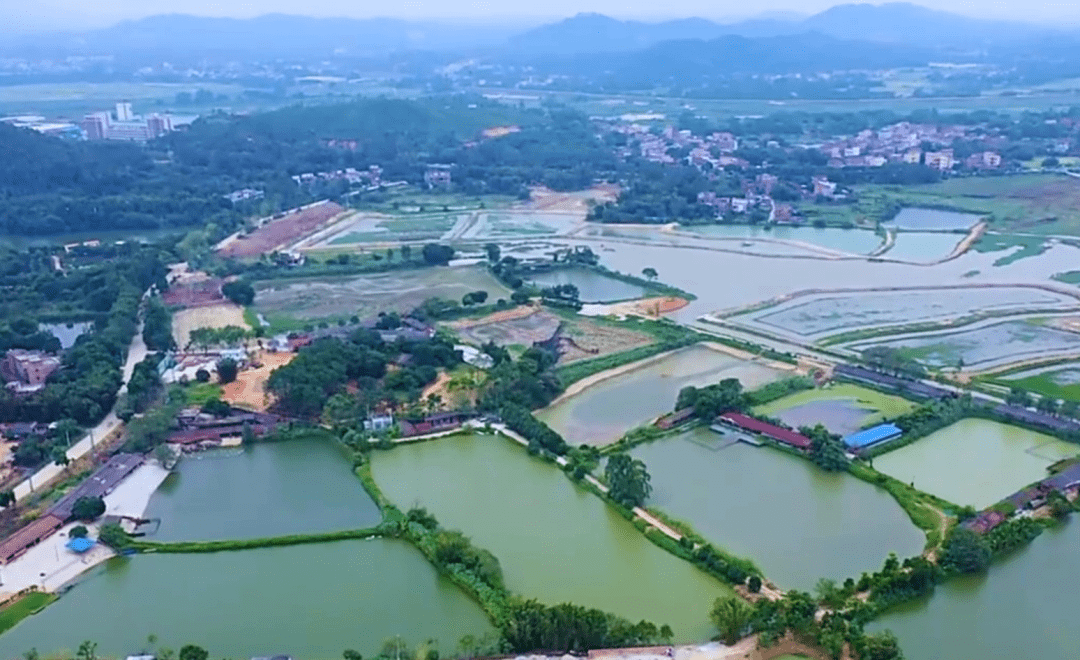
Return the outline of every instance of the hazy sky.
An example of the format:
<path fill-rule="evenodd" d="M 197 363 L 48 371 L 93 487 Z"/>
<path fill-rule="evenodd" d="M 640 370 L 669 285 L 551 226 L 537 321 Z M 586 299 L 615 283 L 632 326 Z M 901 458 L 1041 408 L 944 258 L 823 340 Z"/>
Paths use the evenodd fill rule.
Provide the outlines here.
<path fill-rule="evenodd" d="M 839 2 L 824 0 L 762 0 L 751 9 L 749 2 L 733 0 L 547 0 L 541 3 L 524 3 L 517 0 L 399 0 L 395 2 L 377 2 L 370 0 L 184 0 L 96 0 L 0 0 L 0 32 L 47 29 L 75 29 L 103 26 L 120 20 L 165 13 L 185 13 L 210 16 L 248 17 L 268 13 L 283 13 L 328 16 L 370 17 L 375 16 L 459 18 L 493 18 L 530 17 L 546 19 L 567 16 L 583 11 L 593 11 L 624 18 L 660 18 L 686 16 L 700 16 L 717 19 L 732 19 L 763 12 L 789 12 L 814 13 Z M 935 8 L 974 16 L 1025 19 L 1033 21 L 1080 20 L 1080 6 L 1072 0 L 934 0 L 921 3 Z"/>

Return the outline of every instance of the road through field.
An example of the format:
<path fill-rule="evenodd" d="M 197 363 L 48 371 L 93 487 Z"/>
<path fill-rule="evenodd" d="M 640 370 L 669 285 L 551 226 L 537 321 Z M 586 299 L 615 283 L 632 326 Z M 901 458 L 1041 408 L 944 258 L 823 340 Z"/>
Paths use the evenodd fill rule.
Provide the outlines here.
<path fill-rule="evenodd" d="M 100 423 L 91 429 L 86 436 L 69 448 L 66 453 L 69 460 L 74 461 L 86 455 L 95 446 L 121 427 L 122 421 L 115 415 L 115 406 Z M 15 501 L 22 500 L 64 472 L 65 467 L 50 462 L 14 488 Z M 117 395 L 126 394 L 128 382 L 136 365 L 146 357 L 148 350 L 142 337 L 142 324 L 141 322 L 129 348 L 127 359 L 123 368 L 123 383 Z"/>

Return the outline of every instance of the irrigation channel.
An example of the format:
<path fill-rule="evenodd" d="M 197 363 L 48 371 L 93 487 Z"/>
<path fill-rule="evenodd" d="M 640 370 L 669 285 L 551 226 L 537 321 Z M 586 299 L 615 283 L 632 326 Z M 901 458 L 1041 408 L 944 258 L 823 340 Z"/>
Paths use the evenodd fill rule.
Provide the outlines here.
<path fill-rule="evenodd" d="M 395 635 L 414 644 L 433 637 L 448 652 L 460 637 L 492 630 L 478 606 L 443 578 L 408 544 L 388 540 L 358 540 L 207 554 L 142 555 L 114 560 L 88 573 L 54 604 L 0 636 L 0 657 L 14 657 L 31 647 L 49 651 L 97 639 L 100 653 L 123 654 L 137 650 L 152 632 L 166 645 L 202 644 L 216 657 L 289 653 L 298 659 L 338 657 L 344 647 L 370 654 Z M 680 641 L 701 640 L 714 634 L 706 618 L 712 600 L 729 588 L 654 545 L 598 498 L 574 485 L 562 472 L 495 436 L 464 436 L 397 448 L 374 456 L 372 473 L 389 498 L 403 508 L 423 504 L 448 528 L 458 528 L 499 558 L 510 590 L 549 603 L 570 601 L 671 625 Z M 896 505 L 875 488 L 841 475 L 824 475 L 808 464 L 769 448 L 734 446 L 717 451 L 677 436 L 635 449 L 653 471 L 654 505 L 689 522 L 719 546 L 754 559 L 780 587 L 804 588 L 820 577 L 840 578 L 880 566 L 889 550 L 906 557 L 919 551 L 922 538 Z M 632 274 L 654 267 L 662 282 L 696 294 L 697 299 L 674 316 L 683 323 L 719 309 L 741 307 L 803 289 L 913 285 L 1039 283 L 1076 266 L 1080 250 L 1057 243 L 1041 254 L 996 265 L 1003 252 L 971 253 L 931 266 L 851 258 L 760 257 L 711 249 L 709 240 L 671 236 L 652 228 L 638 241 L 610 235 L 548 239 L 562 245 L 587 245 L 599 252 L 605 267 Z M 258 445 L 232 456 L 208 456 L 186 461 L 150 502 L 150 515 L 162 519 L 155 540 L 242 538 L 369 526 L 377 511 L 333 445 Z M 1072 658 L 1080 642 L 1073 614 L 1080 605 L 1080 524 L 1073 522 L 991 568 L 989 576 L 945 584 L 929 600 L 892 612 L 873 625 L 895 629 L 910 659 Z M 588 441 L 593 430 L 602 441 L 669 409 L 681 385 L 724 377 L 725 366 L 692 352 L 694 364 L 679 369 L 661 362 L 567 398 L 563 428 L 572 444 Z M 915 257 L 927 262 L 940 258 L 940 239 L 900 232 Z M 827 249 L 866 250 L 866 236 L 819 235 Z M 929 491 L 930 469 L 946 473 L 960 461 L 944 456 L 909 460 L 933 463 L 914 479 Z M 1046 444 L 1002 441 L 1003 445 L 1047 449 Z M 562 411 L 544 412 L 558 429 Z M 938 445 L 931 437 L 907 448 Z M 874 461 L 883 470 L 888 454 Z M 1011 463 L 1004 449 L 998 463 Z M 973 487 L 973 501 L 985 496 Z"/>

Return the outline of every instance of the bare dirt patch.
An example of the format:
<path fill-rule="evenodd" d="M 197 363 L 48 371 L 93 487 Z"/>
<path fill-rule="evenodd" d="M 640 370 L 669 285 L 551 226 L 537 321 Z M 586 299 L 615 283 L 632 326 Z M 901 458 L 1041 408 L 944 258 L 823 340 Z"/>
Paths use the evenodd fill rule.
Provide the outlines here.
<path fill-rule="evenodd" d="M 599 306 L 591 310 L 601 315 L 610 315 L 622 317 L 629 316 L 635 316 L 649 318 L 658 318 L 664 315 L 674 312 L 687 306 L 690 302 L 680 297 L 664 296 Z"/>
<path fill-rule="evenodd" d="M 556 192 L 543 187 L 536 187 L 531 190 L 530 200 L 523 208 L 555 212 L 578 213 L 586 213 L 593 202 L 600 204 L 616 200 L 620 190 L 618 186 L 613 184 L 600 184 L 584 191 L 570 192 Z"/>
<path fill-rule="evenodd" d="M 457 331 L 465 342 L 479 345 L 492 341 L 501 346 L 519 345 L 529 347 L 535 342 L 545 341 L 551 337 L 558 328 L 561 321 L 559 317 L 535 307 L 527 306 L 495 313 L 479 319 L 459 321 L 447 325 Z"/>
<path fill-rule="evenodd" d="M 344 208 L 333 202 L 324 201 L 300 208 L 283 216 L 269 221 L 245 236 L 235 235 L 219 244 L 217 252 L 222 257 L 249 257 L 271 252 L 286 246 L 316 231 L 344 212 Z"/>
<path fill-rule="evenodd" d="M 565 339 L 560 342 L 560 358 L 557 364 L 564 365 L 577 361 L 629 350 L 654 343 L 655 339 L 652 335 L 634 330 L 601 324 L 590 320 L 581 319 L 564 325 L 561 333 Z"/>
<path fill-rule="evenodd" d="M 259 367 L 251 368 L 240 371 L 235 381 L 222 386 L 222 400 L 234 405 L 250 410 L 259 411 L 266 411 L 271 402 L 265 386 L 272 371 L 291 362 L 296 354 L 260 351 L 254 361 Z"/>
<path fill-rule="evenodd" d="M 244 318 L 244 311 L 241 306 L 231 303 L 221 303 L 181 310 L 174 313 L 172 322 L 174 339 L 179 347 L 183 348 L 187 346 L 192 331 L 199 328 L 220 328 L 228 326 L 237 326 L 250 329 Z"/>

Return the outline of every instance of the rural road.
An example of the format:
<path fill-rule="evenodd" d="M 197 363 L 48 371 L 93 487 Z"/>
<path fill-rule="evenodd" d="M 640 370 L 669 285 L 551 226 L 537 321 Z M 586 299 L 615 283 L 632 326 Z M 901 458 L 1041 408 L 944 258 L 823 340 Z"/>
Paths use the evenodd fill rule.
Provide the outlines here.
<path fill-rule="evenodd" d="M 101 422 L 91 429 L 87 435 L 67 450 L 66 454 L 70 461 L 74 461 L 89 453 L 95 444 L 99 442 L 121 426 L 122 422 L 116 416 L 114 407 Z M 22 500 L 31 494 L 35 488 L 39 488 L 62 473 L 65 468 L 53 462 L 50 462 L 14 488 L 15 501 Z M 141 321 L 130 346 L 126 362 L 123 368 L 123 383 L 118 394 L 127 392 L 127 384 L 131 377 L 136 364 L 146 357 L 148 350 L 142 337 L 142 324 Z"/>

